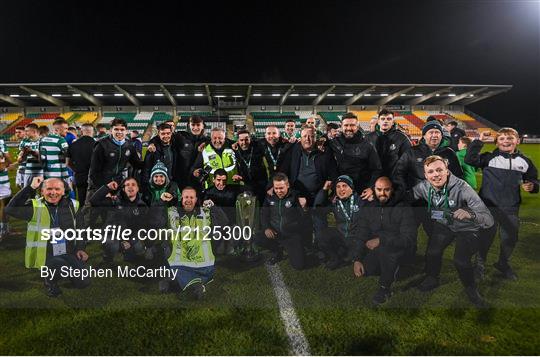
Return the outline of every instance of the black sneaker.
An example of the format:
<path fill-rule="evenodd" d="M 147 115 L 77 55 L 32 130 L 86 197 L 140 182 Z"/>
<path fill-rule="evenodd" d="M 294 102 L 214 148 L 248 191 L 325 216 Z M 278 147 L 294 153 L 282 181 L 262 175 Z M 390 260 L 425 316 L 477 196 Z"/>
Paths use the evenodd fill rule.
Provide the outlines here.
<path fill-rule="evenodd" d="M 158 284 L 159 292 L 162 293 L 168 293 L 170 290 L 170 280 L 168 279 L 162 279 L 164 280 L 160 280 Z"/>
<path fill-rule="evenodd" d="M 46 295 L 49 297 L 56 297 L 62 294 L 62 292 L 57 283 L 52 281 L 45 280 Z"/>
<path fill-rule="evenodd" d="M 341 266 L 341 262 L 339 259 L 335 258 L 330 260 L 325 264 L 325 268 L 329 270 L 334 270 L 340 267 Z"/>
<path fill-rule="evenodd" d="M 283 258 L 283 254 L 281 253 L 272 253 L 266 261 L 268 265 L 274 265 L 281 261 Z"/>
<path fill-rule="evenodd" d="M 486 308 L 489 306 L 488 305 L 483 299 L 480 295 L 476 287 L 465 287 L 465 292 L 470 302 L 476 306 L 478 308 Z"/>
<path fill-rule="evenodd" d="M 474 269 L 474 275 L 476 280 L 481 281 L 485 279 L 485 267 L 483 262 L 479 260 L 478 260 Z"/>
<path fill-rule="evenodd" d="M 513 272 L 512 268 L 507 264 L 502 264 L 499 262 L 497 262 L 493 264 L 494 267 L 502 273 L 505 279 L 512 280 L 514 281 L 518 279 L 517 275 Z"/>
<path fill-rule="evenodd" d="M 189 289 L 191 294 L 196 300 L 200 300 L 204 299 L 204 298 L 206 291 L 205 287 L 202 283 L 198 282 L 193 284 L 189 287 Z"/>
<path fill-rule="evenodd" d="M 423 292 L 428 292 L 433 290 L 439 286 L 439 281 L 437 278 L 427 275 L 424 279 L 417 287 L 417 289 Z"/>
<path fill-rule="evenodd" d="M 372 298 L 372 302 L 374 306 L 379 306 L 384 303 L 390 298 L 392 294 L 390 289 L 381 286 L 377 292 Z"/>

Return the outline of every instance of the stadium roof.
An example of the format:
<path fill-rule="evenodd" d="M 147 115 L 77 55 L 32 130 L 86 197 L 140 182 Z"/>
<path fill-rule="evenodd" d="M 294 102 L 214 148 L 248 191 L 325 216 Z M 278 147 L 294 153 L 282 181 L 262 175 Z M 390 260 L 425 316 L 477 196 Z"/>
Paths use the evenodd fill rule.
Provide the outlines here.
<path fill-rule="evenodd" d="M 0 84 L 0 101 L 7 106 L 25 107 L 40 106 L 103 106 L 132 105 L 136 106 L 157 105 L 173 106 L 192 105 L 215 105 L 221 103 L 239 106 L 256 105 L 385 105 L 389 104 L 412 105 L 424 104 L 429 105 L 467 105 L 510 90 L 512 85 L 429 84 L 380 84 L 366 83 L 362 84 L 326 83 L 17 83 L 15 84 Z"/>

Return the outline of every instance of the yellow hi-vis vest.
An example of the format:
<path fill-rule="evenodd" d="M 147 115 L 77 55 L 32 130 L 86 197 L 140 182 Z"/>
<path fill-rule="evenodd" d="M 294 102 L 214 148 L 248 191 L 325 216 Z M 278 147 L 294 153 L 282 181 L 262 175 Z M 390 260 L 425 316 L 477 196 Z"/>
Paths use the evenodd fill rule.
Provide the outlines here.
<path fill-rule="evenodd" d="M 218 169 L 223 168 L 227 173 L 227 184 L 235 184 L 232 178 L 237 172 L 236 161 L 236 157 L 233 150 L 229 148 L 223 149 L 222 154 L 218 155 L 217 153 L 211 145 L 206 145 L 206 146 L 202 153 L 203 159 L 203 168 L 207 166 L 211 166 L 211 171 L 209 176 L 205 184 L 205 189 L 213 185 L 214 172 Z"/>
<path fill-rule="evenodd" d="M 26 244 L 25 253 L 25 268 L 39 268 L 45 265 L 47 246 L 47 240 L 41 240 L 41 231 L 44 229 L 50 229 L 50 217 L 48 209 L 41 197 L 37 199 L 32 199 L 33 215 L 27 226 Z M 79 207 L 79 203 L 76 199 L 71 199 L 76 212 Z M 75 227 L 75 216 L 73 211 L 72 216 L 74 225 Z"/>
<path fill-rule="evenodd" d="M 199 213 L 190 216 L 186 215 L 179 217 L 178 213 L 175 208 L 171 208 L 169 212 L 170 227 L 175 231 L 171 239 L 172 243 L 171 255 L 167 258 L 170 266 L 186 266 L 195 268 L 213 266 L 215 261 L 214 255 L 212 251 L 211 241 L 213 237 L 213 229 L 211 222 L 210 211 L 206 208 L 199 208 Z"/>

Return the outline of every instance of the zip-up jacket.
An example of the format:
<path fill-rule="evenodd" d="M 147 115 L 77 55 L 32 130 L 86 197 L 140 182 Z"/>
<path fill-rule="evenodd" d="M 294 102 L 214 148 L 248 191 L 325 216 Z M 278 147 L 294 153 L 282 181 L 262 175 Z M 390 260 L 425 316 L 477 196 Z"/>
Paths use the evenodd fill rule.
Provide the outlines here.
<path fill-rule="evenodd" d="M 463 172 L 460 164 L 455 152 L 449 146 L 449 139 L 443 138 L 440 145 L 434 150 L 430 149 L 423 138 L 417 146 L 413 146 L 401 156 L 396 165 L 395 170 L 393 175 L 395 184 L 402 191 L 409 190 L 417 184 L 425 179 L 424 168 L 424 160 L 431 155 L 438 155 L 448 160 L 449 164 L 449 169 L 455 177 L 462 178 Z"/>
<path fill-rule="evenodd" d="M 431 184 L 426 180 L 419 183 L 412 189 L 412 194 L 415 200 L 425 200 L 427 208 L 431 207 L 429 214 L 432 218 L 432 220 L 444 225 L 453 232 L 462 232 L 475 231 L 488 228 L 494 224 L 494 220 L 489 210 L 475 191 L 465 181 L 450 174 L 445 189 L 446 194 L 438 195 L 442 190 L 438 191 L 432 188 Z M 465 209 L 472 214 L 471 220 L 461 220 L 453 219 L 453 212 L 459 209 Z M 433 211 L 443 211 L 443 217 L 435 219 L 431 215 Z"/>
<path fill-rule="evenodd" d="M 513 211 L 517 211 L 521 202 L 520 185 L 525 181 L 529 181 L 534 183 L 534 188 L 532 193 L 539 193 L 538 170 L 530 159 L 518 151 L 512 154 L 502 152 L 497 149 L 492 152 L 480 153 L 483 146 L 483 142 L 479 140 L 474 140 L 469 146 L 465 159 L 465 163 L 483 170 L 482 185 L 480 191 L 480 196 L 489 207 L 497 207 L 506 210 Z"/>
<path fill-rule="evenodd" d="M 378 125 L 376 127 L 376 131 L 367 134 L 366 139 L 376 148 L 382 167 L 382 176 L 392 177 L 394 169 L 399 159 L 404 153 L 410 149 L 412 145 L 408 137 L 398 129 L 395 123 L 391 129 L 384 133 L 380 131 Z"/>
<path fill-rule="evenodd" d="M 96 142 L 92 155 L 89 173 L 89 188 L 96 189 L 114 180 L 119 182 L 123 179 L 122 174 L 128 162 L 136 169 L 143 169 L 144 163 L 137 155 L 136 150 L 131 141 L 126 140 L 124 144 L 120 146 L 114 143 L 111 137 L 107 136 Z"/>
<path fill-rule="evenodd" d="M 364 138 L 360 130 L 353 138 L 347 138 L 340 136 L 334 139 L 330 140 L 329 145 L 334 155 L 337 165 L 338 175 L 348 175 L 353 179 L 355 190 L 361 192 L 368 187 L 372 187 L 377 179 L 380 175 L 382 170 L 380 161 L 375 148 L 369 141 Z"/>
<path fill-rule="evenodd" d="M 303 211 L 298 200 L 297 192 L 290 190 L 285 197 L 281 199 L 275 194 L 267 196 L 263 204 L 261 215 L 261 226 L 263 230 L 270 228 L 276 230 L 280 236 L 286 236 L 290 234 L 298 234 L 301 230 L 300 224 L 303 216 Z"/>

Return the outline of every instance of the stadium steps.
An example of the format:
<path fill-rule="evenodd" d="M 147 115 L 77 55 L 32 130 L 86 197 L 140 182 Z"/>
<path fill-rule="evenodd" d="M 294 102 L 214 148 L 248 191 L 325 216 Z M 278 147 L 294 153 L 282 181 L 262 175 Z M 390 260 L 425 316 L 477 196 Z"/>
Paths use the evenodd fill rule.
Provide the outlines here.
<path fill-rule="evenodd" d="M 19 115 L 18 118 L 12 121 L 11 124 L 7 125 L 4 129 L 0 134 L 5 135 L 10 135 L 14 133 L 16 127 L 22 125 L 19 123 L 21 123 L 27 119 L 22 116 L 24 115 Z"/>

